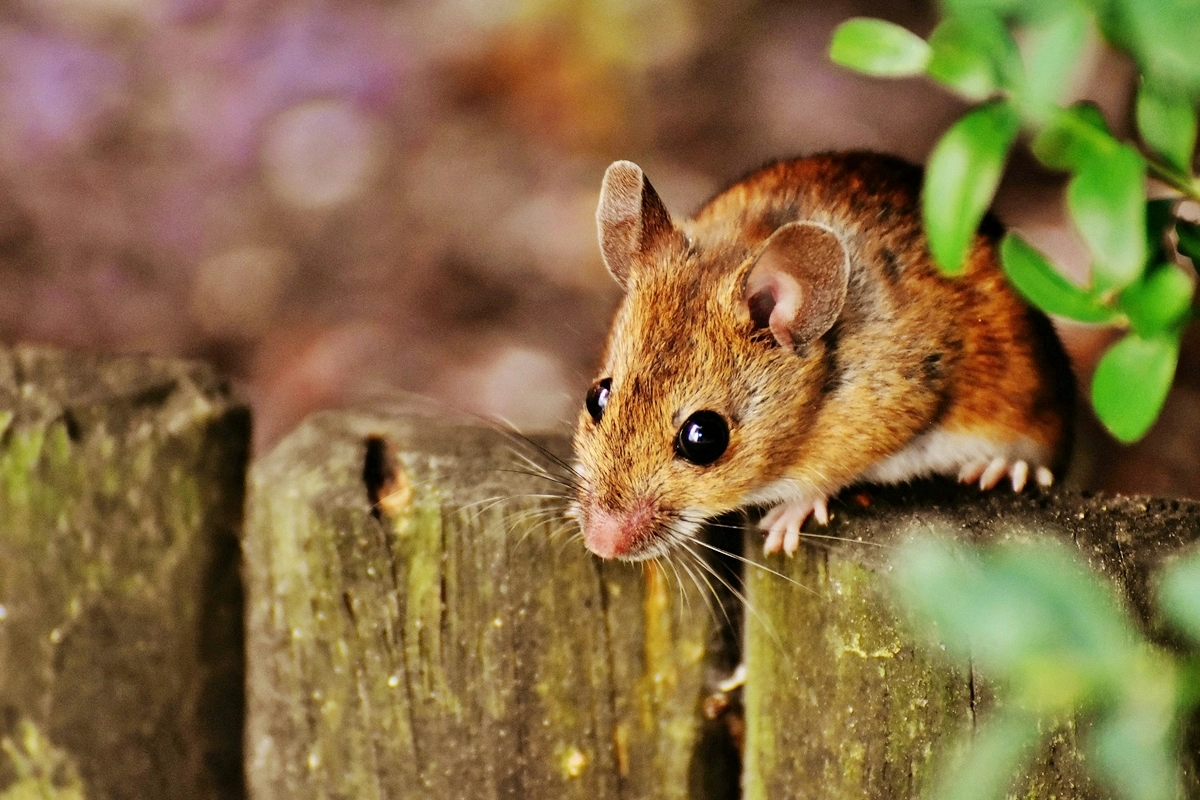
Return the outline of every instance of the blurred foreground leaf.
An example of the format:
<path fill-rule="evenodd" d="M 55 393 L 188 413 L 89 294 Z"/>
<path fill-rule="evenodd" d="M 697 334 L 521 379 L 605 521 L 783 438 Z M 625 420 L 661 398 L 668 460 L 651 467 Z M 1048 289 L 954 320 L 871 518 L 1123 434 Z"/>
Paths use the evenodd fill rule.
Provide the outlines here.
<path fill-rule="evenodd" d="M 911 540 L 897 551 L 893 585 L 918 626 L 926 626 L 963 668 L 978 669 L 996 689 L 997 708 L 981 720 L 976 737 L 940 776 L 932 796 L 945 800 L 987 800 L 1004 796 L 1027 762 L 1032 746 L 1063 719 L 1090 719 L 1092 725 L 1080 728 L 1096 774 L 1123 800 L 1165 800 L 1179 796 L 1178 748 L 1181 720 L 1200 699 L 1197 686 L 1188 685 L 1173 655 L 1147 642 L 1120 603 L 1111 585 L 1084 564 L 1074 549 L 1052 538 L 1002 542 L 984 547 L 969 547 L 928 535 Z M 1174 565 L 1160 585 L 1160 597 L 1173 606 L 1172 617 L 1200 641 L 1200 554 Z"/>
<path fill-rule="evenodd" d="M 1175 689 L 1169 662 L 1159 659 L 1155 665 L 1167 671 L 1159 680 L 1139 684 L 1132 688 L 1148 688 L 1149 692 L 1131 693 L 1113 711 L 1100 716 L 1089 735 L 1088 744 L 1099 773 L 1125 800 L 1176 800 L 1181 796 L 1178 771 Z"/>
<path fill-rule="evenodd" d="M 1136 279 L 1143 268 L 1146 256 L 1145 162 L 1139 154 L 1128 146 L 1121 145 L 1112 153 L 1090 160 L 1077 171 L 1067 188 L 1067 204 L 1073 219 L 1094 256 L 1094 275 L 1099 287 L 1124 287 Z"/>
<path fill-rule="evenodd" d="M 1012 17 L 1023 19 L 1038 18 L 1055 15 L 1070 0 L 942 0 L 942 5 L 946 14 L 968 16 L 980 13 L 988 13 L 1007 18 Z"/>
<path fill-rule="evenodd" d="M 1193 293 L 1193 279 L 1181 269 L 1172 264 L 1160 264 L 1140 280 L 1129 286 L 1120 296 L 1120 306 L 1129 318 L 1136 333 L 1142 336 L 1152 336 L 1168 331 L 1184 322 L 1189 312 Z"/>
<path fill-rule="evenodd" d="M 997 101 L 982 106 L 968 113 L 946 132 L 930 155 L 922 193 L 923 215 L 932 254 L 942 270 L 948 274 L 959 274 L 963 271 L 965 258 L 983 216 L 992 200 L 1008 153 L 1019 127 L 1019 119 L 1014 109 L 1007 102 Z"/>
<path fill-rule="evenodd" d="M 1086 40 L 1089 27 L 1089 19 L 1083 7 L 1075 4 L 1064 4 L 1057 14 L 1039 21 L 1028 33 L 1026 40 L 1025 79 L 1018 92 L 1020 108 L 1036 120 L 1045 120 L 1068 89 Z"/>
<path fill-rule="evenodd" d="M 1115 316 L 1115 312 L 1103 304 L 1094 294 L 1073 284 L 1059 273 L 1042 254 L 1018 236 L 1010 233 L 1003 240 L 1001 246 L 1001 257 L 1005 274 L 1023 296 L 1043 311 L 1081 321 L 1097 323 L 1111 321 Z"/>
<path fill-rule="evenodd" d="M 1114 152 L 1121 145 L 1111 134 L 1101 112 L 1093 104 L 1082 102 L 1054 112 L 1047 123 L 1038 133 L 1031 145 L 1035 156 L 1045 165 L 1053 169 L 1077 170 Z"/>
<path fill-rule="evenodd" d="M 1174 563 L 1162 573 L 1158 587 L 1158 603 L 1166 619 L 1180 631 L 1191 637 L 1195 642 L 1200 643 L 1200 550 L 1190 556 Z"/>
<path fill-rule="evenodd" d="M 1172 86 L 1182 94 L 1194 98 L 1200 96 L 1200 24 L 1200 11 L 1195 0 L 1156 0 L 1149 2 L 1134 0 L 1089 0 L 1106 39 L 1111 43 L 1131 53 L 1140 66 L 1140 71 L 1152 80 Z"/>
<path fill-rule="evenodd" d="M 1039 735 L 1037 717 L 1017 710 L 1000 713 L 980 724 L 977 732 L 967 747 L 942 774 L 933 795 L 941 800 L 997 800 L 1005 796 L 1016 775 L 1022 770 Z"/>
<path fill-rule="evenodd" d="M 1179 330 L 1145 337 L 1135 333 L 1128 334 L 1105 353 L 1098 364 L 1092 381 L 1092 401 L 1097 415 L 1108 430 L 1121 442 L 1133 442 L 1145 435 L 1159 414 L 1172 382 L 1179 354 Z"/>
<path fill-rule="evenodd" d="M 875 76 L 888 77 L 902 77 L 923 74 L 930 56 L 930 46 L 922 39 L 903 27 L 883 20 L 867 18 L 853 18 L 839 25 L 833 35 L 829 53 L 831 60 L 838 64 Z"/>
<path fill-rule="evenodd" d="M 1022 73 L 1019 50 L 1009 31 L 995 15 L 984 13 L 978 13 L 965 18 L 949 17 L 939 24 L 930 37 L 929 44 L 932 50 L 926 70 L 927 74 L 968 99 L 983 100 L 1019 79 Z"/>
<path fill-rule="evenodd" d="M 1143 139 L 1149 147 L 1160 154 L 1175 168 L 1190 175 L 1192 156 L 1196 144 L 1197 124 L 1195 108 L 1187 97 L 1143 81 L 1137 95 L 1136 108 L 1137 127 Z"/>
<path fill-rule="evenodd" d="M 1045 714 L 1066 711 L 1120 679 L 1130 661 L 1133 629 L 1108 586 L 1096 580 L 1065 547 L 1050 538 L 1030 543 L 1002 543 L 980 550 L 975 556 L 940 540 L 919 539 L 901 548 L 897 560 L 896 584 L 901 597 L 918 618 L 933 623 L 946 651 L 964 663 L 969 662 L 1000 682 L 1031 711 Z"/>

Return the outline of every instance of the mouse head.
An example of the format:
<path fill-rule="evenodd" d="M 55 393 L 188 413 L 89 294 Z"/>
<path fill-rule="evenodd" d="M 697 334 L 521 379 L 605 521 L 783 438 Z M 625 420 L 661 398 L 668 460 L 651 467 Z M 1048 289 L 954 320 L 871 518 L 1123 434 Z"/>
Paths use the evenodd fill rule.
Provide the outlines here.
<path fill-rule="evenodd" d="M 744 219 L 736 230 L 676 226 L 642 170 L 631 162 L 615 162 L 605 174 L 597 216 L 601 252 L 608 270 L 626 292 L 611 329 L 601 375 L 588 392 L 574 441 L 582 481 L 576 508 L 588 548 L 598 555 L 635 560 L 657 556 L 689 540 L 703 520 L 753 502 L 768 502 L 789 466 L 800 458 L 802 441 L 821 398 L 830 368 L 825 362 L 826 338 L 845 306 L 849 271 L 847 251 L 831 228 L 804 220 L 773 228 Z"/>

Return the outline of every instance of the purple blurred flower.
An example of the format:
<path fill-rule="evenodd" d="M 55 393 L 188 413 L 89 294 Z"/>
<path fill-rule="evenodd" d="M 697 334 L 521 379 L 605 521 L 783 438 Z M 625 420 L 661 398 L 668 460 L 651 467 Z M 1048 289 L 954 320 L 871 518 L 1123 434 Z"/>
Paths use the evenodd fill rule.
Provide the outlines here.
<path fill-rule="evenodd" d="M 54 155 L 56 151 L 82 146 L 91 140 L 108 120 L 128 105 L 127 87 L 129 76 L 124 64 L 112 56 L 69 38 L 17 30 L 0 30 L 0 138 L 7 141 L 21 160 L 32 160 Z"/>
<path fill-rule="evenodd" d="M 412 67 L 408 38 L 398 26 L 386 24 L 382 8 L 371 7 L 342 11 L 318 8 L 289 9 L 265 22 L 254 21 L 255 29 L 214 38 L 182 27 L 166 37 L 157 55 L 173 95 L 178 124 L 201 150 L 217 160 L 244 168 L 254 165 L 263 121 L 291 106 L 309 99 L 334 97 L 354 103 L 360 110 L 378 114 L 391 110 L 407 88 Z"/>

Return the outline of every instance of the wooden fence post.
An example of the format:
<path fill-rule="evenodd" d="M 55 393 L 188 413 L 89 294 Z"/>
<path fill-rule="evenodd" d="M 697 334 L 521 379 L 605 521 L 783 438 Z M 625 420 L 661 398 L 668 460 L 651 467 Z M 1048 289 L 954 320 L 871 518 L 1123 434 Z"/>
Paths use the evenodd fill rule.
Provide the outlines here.
<path fill-rule="evenodd" d="M 202 366 L 151 358 L 107 358 L 21 348 L 0 353 L 0 791 L 63 800 L 90 798 L 238 798 L 244 742 L 249 793 L 256 798 L 663 798 L 727 800 L 738 794 L 736 757 L 726 727 L 703 720 L 702 702 L 737 659 L 729 644 L 741 622 L 682 594 L 669 567 L 599 563 L 570 537 L 556 483 L 527 473 L 544 455 L 490 427 L 407 402 L 315 415 L 253 467 L 244 548 L 248 714 L 242 739 L 242 602 L 237 541 L 249 437 L 249 415 Z M 984 494 L 939 484 L 847 494 L 835 507 L 828 540 L 811 540 L 793 560 L 755 556 L 746 574 L 745 798 L 913 797 L 923 789 L 948 738 L 969 729 L 993 700 L 980 676 L 958 674 L 916 642 L 886 596 L 888 547 L 914 527 L 936 527 L 967 540 L 1049 535 L 1070 538 L 1090 564 L 1110 576 L 1154 637 L 1169 639 L 1152 618 L 1147 581 L 1166 556 L 1193 542 L 1200 531 L 1200 502 L 1060 494 Z M 1018 789 L 1024 797 L 1101 797 L 1082 767 L 1075 740 L 1087 720 L 1067 720 Z M 1186 786 L 1198 788 L 1192 764 Z"/>
<path fill-rule="evenodd" d="M 711 615 L 699 599 L 681 609 L 676 588 L 656 567 L 599 563 L 566 534 L 557 484 L 522 473 L 530 448 L 485 425 L 435 412 L 420 402 L 408 405 L 316 414 L 253 467 L 245 545 L 248 613 L 248 780 L 257 800 L 315 798 L 512 798 L 568 800 L 707 797 L 718 782 L 696 779 L 707 768 L 700 713 Z M 385 495 L 373 516 L 369 494 Z"/>
<path fill-rule="evenodd" d="M 761 569 L 748 570 L 748 598 L 758 614 L 747 617 L 746 749 L 745 796 L 748 800 L 791 798 L 906 798 L 919 796 L 950 740 L 973 729 L 976 714 L 985 714 L 992 701 L 979 675 L 960 675 L 928 649 L 918 646 L 890 602 L 887 589 L 888 548 L 914 529 L 931 529 L 969 542 L 1052 535 L 1074 541 L 1085 560 L 1111 579 L 1152 635 L 1163 636 L 1151 614 L 1148 580 L 1165 557 L 1200 536 L 1200 503 L 1192 501 L 1029 493 L 1017 496 L 1003 490 L 988 495 L 943 484 L 848 495 L 835 511 L 827 533 L 844 541 L 813 540 L 791 560 L 757 557 L 757 562 L 784 573 L 785 579 Z M 1017 796 L 1032 798 L 1086 798 L 1106 796 L 1086 775 L 1075 741 L 1086 720 L 1067 720 L 1048 736 L 1050 743 L 1029 773 L 1016 784 Z M 1184 777 L 1196 797 L 1195 770 Z M 870 502 L 861 508 L 855 498 Z"/>
<path fill-rule="evenodd" d="M 5 798 L 233 799 L 243 795 L 240 731 L 243 719 L 241 597 L 238 542 L 250 435 L 248 409 L 235 402 L 207 366 L 158 358 L 99 356 L 20 347 L 0 352 L 0 787 Z"/>

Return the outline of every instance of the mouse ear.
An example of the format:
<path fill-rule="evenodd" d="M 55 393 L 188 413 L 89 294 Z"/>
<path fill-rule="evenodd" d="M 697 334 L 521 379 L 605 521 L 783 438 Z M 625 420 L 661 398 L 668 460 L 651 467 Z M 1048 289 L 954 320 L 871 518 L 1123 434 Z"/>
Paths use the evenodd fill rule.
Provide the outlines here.
<path fill-rule="evenodd" d="M 630 161 L 617 161 L 609 166 L 604 177 L 596 216 L 601 252 L 607 269 L 622 287 L 626 288 L 636 257 L 649 252 L 667 237 L 677 234 L 668 212 L 640 167 Z"/>
<path fill-rule="evenodd" d="M 769 237 L 747 276 L 744 293 L 750 316 L 757 329 L 769 328 L 780 345 L 790 349 L 814 340 L 828 331 L 840 314 L 846 301 L 849 273 L 848 253 L 838 237 L 829 229 L 814 222 L 791 222 L 779 228 Z"/>

